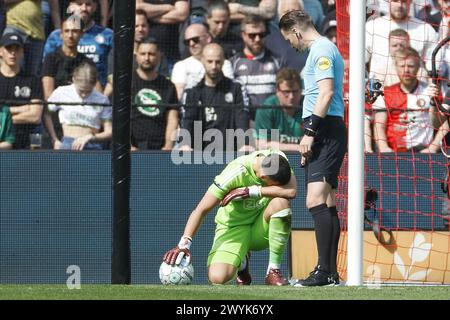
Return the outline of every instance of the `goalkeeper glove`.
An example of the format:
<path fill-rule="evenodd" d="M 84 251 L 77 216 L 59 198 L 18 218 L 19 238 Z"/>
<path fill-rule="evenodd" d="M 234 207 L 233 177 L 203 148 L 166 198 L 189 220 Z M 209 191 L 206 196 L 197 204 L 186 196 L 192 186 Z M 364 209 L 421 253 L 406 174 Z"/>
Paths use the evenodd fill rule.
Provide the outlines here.
<path fill-rule="evenodd" d="M 190 247 L 192 243 L 192 238 L 188 236 L 183 236 L 180 240 L 178 245 L 165 253 L 163 259 L 164 262 L 170 265 L 179 265 L 184 257 L 186 258 L 188 264 L 190 263 L 191 257 L 190 251 Z"/>
<path fill-rule="evenodd" d="M 227 205 L 230 201 L 236 200 L 240 200 L 248 198 L 257 198 L 261 197 L 261 186 L 255 185 L 251 186 L 242 188 L 237 188 L 230 191 L 223 199 L 220 204 L 223 207 Z"/>

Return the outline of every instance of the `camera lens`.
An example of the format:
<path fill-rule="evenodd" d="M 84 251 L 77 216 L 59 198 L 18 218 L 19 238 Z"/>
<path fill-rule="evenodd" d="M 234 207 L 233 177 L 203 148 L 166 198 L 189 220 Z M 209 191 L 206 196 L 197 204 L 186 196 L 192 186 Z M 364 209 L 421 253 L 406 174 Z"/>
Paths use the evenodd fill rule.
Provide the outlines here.
<path fill-rule="evenodd" d="M 381 82 L 374 82 L 374 89 L 376 90 L 380 90 L 382 86 Z"/>

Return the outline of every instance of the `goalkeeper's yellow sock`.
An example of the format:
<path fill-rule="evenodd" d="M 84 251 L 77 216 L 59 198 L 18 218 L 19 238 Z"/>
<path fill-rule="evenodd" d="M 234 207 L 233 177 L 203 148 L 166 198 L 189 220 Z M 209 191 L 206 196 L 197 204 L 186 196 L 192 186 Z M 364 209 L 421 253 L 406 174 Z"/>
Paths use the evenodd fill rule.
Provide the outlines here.
<path fill-rule="evenodd" d="M 285 249 L 286 248 L 291 230 L 291 209 L 287 208 L 273 214 L 270 219 L 269 224 L 269 266 L 272 266 L 274 268 L 280 268 Z"/>

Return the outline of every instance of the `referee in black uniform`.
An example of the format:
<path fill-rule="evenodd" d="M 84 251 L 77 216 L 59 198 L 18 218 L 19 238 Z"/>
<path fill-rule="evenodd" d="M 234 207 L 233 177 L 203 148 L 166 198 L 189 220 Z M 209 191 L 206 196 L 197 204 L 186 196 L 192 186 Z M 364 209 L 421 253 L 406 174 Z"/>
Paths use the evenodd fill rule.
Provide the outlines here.
<path fill-rule="evenodd" d="M 322 286 L 339 284 L 339 277 L 336 266 L 337 252 L 340 233 L 340 229 L 335 200 L 339 172 L 347 147 L 347 137 L 346 128 L 343 120 L 344 114 L 343 88 L 344 62 L 336 46 L 325 37 L 321 36 L 314 26 L 309 16 L 301 10 L 287 12 L 280 20 L 279 25 L 283 37 L 290 42 L 291 46 L 299 51 L 310 50 L 304 69 L 305 96 L 303 106 L 304 136 L 300 144 L 300 151 L 302 155 L 302 163 L 306 170 L 307 196 L 306 205 L 314 220 L 316 238 L 318 250 L 318 264 L 306 279 L 300 281 L 294 286 Z"/>

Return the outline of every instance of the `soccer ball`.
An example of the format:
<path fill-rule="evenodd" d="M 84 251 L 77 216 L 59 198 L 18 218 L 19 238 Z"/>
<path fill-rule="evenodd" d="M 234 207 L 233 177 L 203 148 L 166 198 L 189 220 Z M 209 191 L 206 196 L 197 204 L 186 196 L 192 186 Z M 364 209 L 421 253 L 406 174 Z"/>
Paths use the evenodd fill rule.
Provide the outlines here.
<path fill-rule="evenodd" d="M 161 265 L 159 271 L 159 275 L 161 283 L 165 285 L 186 285 L 190 284 L 193 280 L 194 274 L 194 270 L 193 266 L 190 262 L 185 259 L 183 259 L 179 265 L 170 265 L 164 262 Z"/>

